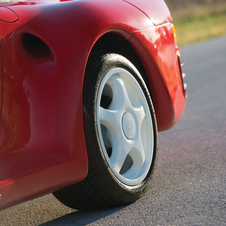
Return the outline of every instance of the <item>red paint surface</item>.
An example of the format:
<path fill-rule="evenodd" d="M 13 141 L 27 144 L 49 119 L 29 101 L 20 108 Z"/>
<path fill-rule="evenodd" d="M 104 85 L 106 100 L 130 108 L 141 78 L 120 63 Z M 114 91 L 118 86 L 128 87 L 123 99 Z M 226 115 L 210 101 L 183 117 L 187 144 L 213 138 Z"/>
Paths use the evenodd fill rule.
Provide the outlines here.
<path fill-rule="evenodd" d="M 135 32 L 131 40 L 132 43 L 136 46 L 136 50 L 141 58 L 146 70 L 147 76 L 150 83 L 150 87 L 157 119 L 159 131 L 163 131 L 169 129 L 177 123 L 182 115 L 184 108 L 185 102 L 185 98 L 181 77 L 180 65 L 178 64 L 177 55 L 176 53 L 179 51 L 174 43 L 173 33 L 171 28 L 171 24 L 166 24 L 161 26 L 150 28 Z"/>
<path fill-rule="evenodd" d="M 1 54 L 1 71 L 2 84 L 0 140 L 0 192 L 1 196 L 0 209 L 16 204 L 80 181 L 85 178 L 88 168 L 86 149 L 83 130 L 82 107 L 82 98 L 84 73 L 89 55 L 96 41 L 106 33 L 114 33 L 121 36 L 131 44 L 139 56 L 145 69 L 149 81 L 157 118 L 159 130 L 166 130 L 173 126 L 181 117 L 185 103 L 185 98 L 182 86 L 180 71 L 176 54 L 178 50 L 173 40 L 173 35 L 170 22 L 156 28 L 150 19 L 152 13 L 143 11 L 124 1 L 117 0 L 101 1 L 80 1 L 48 1 L 48 3 L 27 1 L 19 3 L 9 3 L 4 5 L 16 13 L 19 19 L 13 23 L 0 22 Z M 42 40 L 48 47 L 48 51 L 44 48 L 36 50 L 27 48 L 22 40 L 26 33 L 34 35 Z M 154 20 L 165 22 L 171 19 L 168 12 L 164 14 L 160 9 L 166 4 L 162 1 L 152 1 L 156 6 Z"/>
<path fill-rule="evenodd" d="M 149 1 L 151 0 L 123 0 L 133 5 L 135 7 L 139 9 L 150 18 L 155 25 L 158 25 L 172 21 L 172 18 L 168 8 L 166 5 L 163 1 L 155 0 Z"/>
<path fill-rule="evenodd" d="M 4 22 L 10 22 L 8 23 L 14 22 L 18 20 L 18 18 L 15 12 L 12 10 L 6 7 L 0 6 L 0 20 Z"/>

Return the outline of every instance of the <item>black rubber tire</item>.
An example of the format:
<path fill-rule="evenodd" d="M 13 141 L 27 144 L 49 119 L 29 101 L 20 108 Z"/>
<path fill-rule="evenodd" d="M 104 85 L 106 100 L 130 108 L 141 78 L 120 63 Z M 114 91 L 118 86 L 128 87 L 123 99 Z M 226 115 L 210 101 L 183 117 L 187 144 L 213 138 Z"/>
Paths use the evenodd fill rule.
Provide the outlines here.
<path fill-rule="evenodd" d="M 89 171 L 87 177 L 81 182 L 59 190 L 53 193 L 58 200 L 64 204 L 72 208 L 85 210 L 90 209 L 108 208 L 128 204 L 133 202 L 140 198 L 147 189 L 151 181 L 155 166 L 157 155 L 157 126 L 151 97 L 142 77 L 134 68 L 126 58 L 115 53 L 109 53 L 101 51 L 93 53 L 90 57 L 87 65 L 84 82 L 83 95 L 83 118 L 85 137 L 86 141 L 89 165 Z M 111 170 L 103 154 L 99 140 L 96 122 L 96 105 L 98 89 L 102 79 L 107 72 L 114 67 L 121 67 L 129 71 L 139 83 L 144 93 L 150 109 L 154 131 L 154 146 L 152 162 L 146 178 L 140 183 L 134 186 L 129 186 L 121 182 L 114 174 Z"/>

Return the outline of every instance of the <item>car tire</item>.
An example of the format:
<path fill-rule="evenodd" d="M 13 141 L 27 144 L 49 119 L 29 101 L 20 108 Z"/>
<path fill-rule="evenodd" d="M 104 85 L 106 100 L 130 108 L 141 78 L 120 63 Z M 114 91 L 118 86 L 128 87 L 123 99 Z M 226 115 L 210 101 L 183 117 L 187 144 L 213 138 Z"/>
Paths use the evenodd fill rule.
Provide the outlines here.
<path fill-rule="evenodd" d="M 83 116 L 84 130 L 88 156 L 89 166 L 89 171 L 87 176 L 83 181 L 60 190 L 53 193 L 58 200 L 70 207 L 77 209 L 93 209 L 114 207 L 134 202 L 141 197 L 148 187 L 151 181 L 154 171 L 157 154 L 157 127 L 154 110 L 150 94 L 144 80 L 138 71 L 130 61 L 119 54 L 98 51 L 91 54 L 88 61 L 84 80 L 83 95 Z"/>

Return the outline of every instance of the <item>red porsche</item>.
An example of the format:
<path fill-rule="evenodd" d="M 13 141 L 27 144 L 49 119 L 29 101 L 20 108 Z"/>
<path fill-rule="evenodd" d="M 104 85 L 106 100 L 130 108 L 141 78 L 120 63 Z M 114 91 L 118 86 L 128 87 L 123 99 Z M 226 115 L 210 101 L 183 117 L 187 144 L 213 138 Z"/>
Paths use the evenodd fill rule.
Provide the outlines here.
<path fill-rule="evenodd" d="M 133 202 L 142 196 L 152 180 L 157 154 L 157 132 L 169 129 L 177 123 L 183 112 L 186 100 L 186 87 L 184 83 L 180 60 L 180 51 L 177 45 L 176 34 L 171 15 L 163 0 L 28 0 L 21 1 L 12 0 L 0 0 L 0 7 L 0 148 L 0 210 L 51 192 L 59 200 L 67 206 L 78 209 L 88 209 L 105 208 L 122 205 Z"/>

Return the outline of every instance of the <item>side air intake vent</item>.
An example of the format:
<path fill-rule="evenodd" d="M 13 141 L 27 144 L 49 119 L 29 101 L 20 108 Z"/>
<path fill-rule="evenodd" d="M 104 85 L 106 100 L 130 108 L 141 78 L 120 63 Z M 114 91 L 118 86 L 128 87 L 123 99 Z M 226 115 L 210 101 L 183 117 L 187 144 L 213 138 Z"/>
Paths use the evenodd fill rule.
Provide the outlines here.
<path fill-rule="evenodd" d="M 51 52 L 50 48 L 40 39 L 32 34 L 26 33 L 21 36 L 22 45 L 25 50 L 25 51 L 34 57 L 41 58 L 45 58 L 50 56 Z"/>

